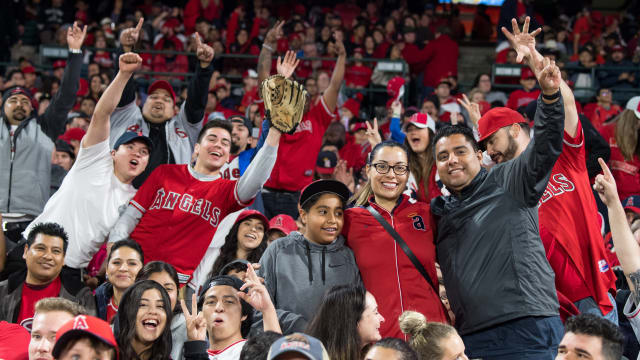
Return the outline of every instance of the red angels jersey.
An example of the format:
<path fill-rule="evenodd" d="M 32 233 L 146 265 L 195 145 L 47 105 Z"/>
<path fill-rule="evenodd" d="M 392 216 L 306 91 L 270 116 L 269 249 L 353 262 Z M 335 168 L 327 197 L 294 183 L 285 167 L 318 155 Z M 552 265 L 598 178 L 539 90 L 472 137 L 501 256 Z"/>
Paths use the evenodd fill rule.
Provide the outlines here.
<path fill-rule="evenodd" d="M 277 159 L 270 177 L 264 185 L 265 187 L 295 192 L 300 190 L 312 182 L 317 157 L 322 144 L 322 138 L 329 124 L 336 118 L 335 113 L 330 111 L 326 105 L 322 95 L 319 100 L 311 106 L 296 129 L 295 133 L 291 135 L 283 134 L 280 140 Z"/>
<path fill-rule="evenodd" d="M 130 237 L 142 246 L 146 262 L 157 260 L 168 262 L 174 266 L 179 273 L 181 283 L 185 283 L 201 261 L 221 220 L 229 214 L 250 205 L 238 200 L 235 180 L 227 180 L 220 177 L 210 180 L 198 180 L 187 165 L 166 164 L 158 166 L 144 183 L 130 203 L 138 209 L 143 215 Z"/>
<path fill-rule="evenodd" d="M 609 263 L 600 229 L 599 216 L 587 173 L 583 130 L 578 121 L 577 136 L 572 139 L 565 131 L 563 151 L 555 164 L 548 184 L 539 202 L 539 222 L 542 229 L 541 236 L 549 262 L 556 273 L 556 283 L 558 291 L 570 297 L 571 293 L 578 292 L 593 297 L 605 315 L 613 309 L 607 294 L 611 290 L 615 291 L 615 276 Z M 571 279 L 577 274 L 584 284 L 580 289 L 576 289 L 575 281 L 562 281 L 565 274 Z M 558 252 L 565 253 L 562 257 L 558 256 Z M 574 302 L 581 299 L 570 299 Z"/>

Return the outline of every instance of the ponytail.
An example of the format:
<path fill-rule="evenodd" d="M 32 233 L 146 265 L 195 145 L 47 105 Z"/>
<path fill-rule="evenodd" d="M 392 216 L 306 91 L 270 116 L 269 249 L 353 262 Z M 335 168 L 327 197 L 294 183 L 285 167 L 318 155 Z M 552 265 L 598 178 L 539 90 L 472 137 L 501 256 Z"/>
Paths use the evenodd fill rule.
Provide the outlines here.
<path fill-rule="evenodd" d="M 423 314 L 413 311 L 404 311 L 399 318 L 399 325 L 402 332 L 410 337 L 409 345 L 418 353 L 420 359 L 429 360 L 437 360 L 441 359 L 445 351 L 440 344 L 443 339 L 451 335 L 456 333 L 455 329 L 451 326 L 446 324 L 434 322 L 428 322 Z"/>

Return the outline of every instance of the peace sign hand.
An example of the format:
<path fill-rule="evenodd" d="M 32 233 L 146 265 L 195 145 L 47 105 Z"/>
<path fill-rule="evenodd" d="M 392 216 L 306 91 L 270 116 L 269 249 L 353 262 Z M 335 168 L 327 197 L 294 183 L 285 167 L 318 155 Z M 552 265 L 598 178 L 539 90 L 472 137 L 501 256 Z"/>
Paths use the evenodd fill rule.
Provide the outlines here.
<path fill-rule="evenodd" d="M 276 310 L 273 304 L 267 289 L 262 283 L 260 279 L 251 265 L 248 265 L 244 284 L 237 293 L 238 296 L 249 304 L 255 309 L 263 313 L 271 309 Z M 248 293 L 242 292 L 246 289 L 248 289 Z"/>
<path fill-rule="evenodd" d="M 86 36 L 87 29 L 86 25 L 81 29 L 75 21 L 73 25 L 67 29 L 67 44 L 70 49 L 80 49 L 83 43 Z"/>
<path fill-rule="evenodd" d="M 378 128 L 377 118 L 374 118 L 372 126 L 367 120 L 365 123 L 367 127 L 366 133 L 367 139 L 369 142 L 372 148 L 382 141 Z"/>
<path fill-rule="evenodd" d="M 195 292 L 192 296 L 192 310 L 190 313 L 183 298 L 180 301 L 181 307 L 185 318 L 187 331 L 187 336 L 189 341 L 199 340 L 204 342 L 206 339 L 206 321 L 202 313 L 197 311 L 197 300 Z"/>
<path fill-rule="evenodd" d="M 470 119 L 475 126 L 477 126 L 481 116 L 479 104 L 474 102 L 471 102 L 466 95 L 467 94 L 463 94 L 463 99 L 457 99 L 458 103 L 466 109 L 469 115 Z"/>
<path fill-rule="evenodd" d="M 593 187 L 595 191 L 597 191 L 600 198 L 607 207 L 609 207 L 620 202 L 618 195 L 616 183 L 614 178 L 610 170 L 602 158 L 598 158 L 598 161 L 602 169 L 603 174 L 598 174 L 595 179 Z"/>

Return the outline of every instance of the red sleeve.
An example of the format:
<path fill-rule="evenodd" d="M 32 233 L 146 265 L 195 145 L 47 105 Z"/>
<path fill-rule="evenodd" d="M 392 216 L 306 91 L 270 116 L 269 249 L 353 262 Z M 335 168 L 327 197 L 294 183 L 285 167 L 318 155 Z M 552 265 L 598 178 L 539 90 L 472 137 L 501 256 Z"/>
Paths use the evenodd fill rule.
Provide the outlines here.
<path fill-rule="evenodd" d="M 236 32 L 238 28 L 239 16 L 238 12 L 234 10 L 232 13 L 228 23 L 227 30 L 227 41 L 225 45 L 229 50 L 230 45 L 234 43 L 235 42 L 235 38 Z"/>
<path fill-rule="evenodd" d="M 259 17 L 258 19 L 257 17 L 253 19 L 253 25 L 250 33 L 249 36 L 248 42 L 250 42 L 254 39 L 259 35 L 260 28 L 260 24 Z"/>
<path fill-rule="evenodd" d="M 584 145 L 584 139 L 583 130 L 580 121 L 578 121 L 576 132 L 576 136 L 572 138 L 567 132 L 564 132 L 563 137 L 564 146 L 560 157 L 566 157 L 568 161 L 567 160 L 567 165 L 571 166 L 577 169 L 581 169 L 585 167 L 586 157 Z"/>
<path fill-rule="evenodd" d="M 334 113 L 330 111 L 324 101 L 324 97 L 322 95 L 314 108 L 311 109 L 310 112 L 313 111 L 313 115 L 317 120 L 323 128 L 322 131 L 323 133 L 331 122 L 335 120 L 336 117 Z"/>
<path fill-rule="evenodd" d="M 161 181 L 164 177 L 164 168 L 166 167 L 161 165 L 156 168 L 149 176 L 144 182 L 130 203 L 143 214 L 145 213 L 148 208 L 152 205 L 158 189 L 161 185 Z"/>

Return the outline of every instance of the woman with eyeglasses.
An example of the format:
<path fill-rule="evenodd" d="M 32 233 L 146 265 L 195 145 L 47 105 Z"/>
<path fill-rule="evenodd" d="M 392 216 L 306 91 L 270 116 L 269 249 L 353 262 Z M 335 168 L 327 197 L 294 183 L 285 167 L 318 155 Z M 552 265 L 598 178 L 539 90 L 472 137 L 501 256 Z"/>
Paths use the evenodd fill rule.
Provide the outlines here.
<path fill-rule="evenodd" d="M 409 309 L 421 312 L 431 321 L 448 322 L 446 312 L 437 291 L 438 282 L 435 265 L 434 224 L 430 212 L 429 204 L 412 200 L 408 196 L 403 194 L 409 177 L 408 157 L 406 148 L 398 142 L 385 141 L 376 145 L 369 155 L 366 166 L 367 182 L 354 196 L 355 207 L 345 210 L 343 234 L 347 240 L 347 244 L 353 251 L 365 286 L 378 301 L 379 310 L 389 319 L 397 319 L 405 309 Z M 372 211 L 377 214 L 398 233 L 424 269 L 430 281 L 423 276 L 393 237 L 374 216 Z M 396 320 L 382 323 L 380 330 L 382 337 L 393 337 L 406 339 Z"/>

